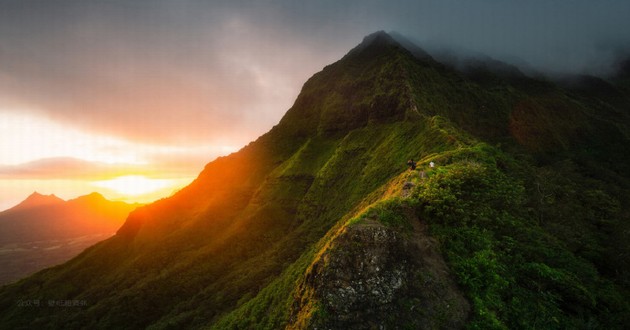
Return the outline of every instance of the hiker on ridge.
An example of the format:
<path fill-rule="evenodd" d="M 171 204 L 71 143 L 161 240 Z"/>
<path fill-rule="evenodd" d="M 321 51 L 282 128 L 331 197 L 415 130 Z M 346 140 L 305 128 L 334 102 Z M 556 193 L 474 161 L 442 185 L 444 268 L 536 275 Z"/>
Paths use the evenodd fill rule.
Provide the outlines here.
<path fill-rule="evenodd" d="M 416 163 L 413 159 L 409 159 L 411 160 L 408 160 L 407 165 L 408 165 L 410 170 L 415 170 L 416 168 Z"/>

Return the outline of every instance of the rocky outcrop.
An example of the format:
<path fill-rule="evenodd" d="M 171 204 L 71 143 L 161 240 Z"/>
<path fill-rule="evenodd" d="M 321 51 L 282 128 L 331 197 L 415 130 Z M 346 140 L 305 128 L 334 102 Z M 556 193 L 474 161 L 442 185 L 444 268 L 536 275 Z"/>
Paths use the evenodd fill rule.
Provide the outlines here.
<path fill-rule="evenodd" d="M 415 218 L 412 232 L 387 226 L 375 220 L 366 220 L 343 229 L 309 268 L 297 289 L 291 315 L 289 329 L 393 329 L 403 328 L 426 329 L 454 329 L 463 327 L 471 308 L 455 284 L 437 248 L 437 242 L 427 235 L 426 228 Z"/>

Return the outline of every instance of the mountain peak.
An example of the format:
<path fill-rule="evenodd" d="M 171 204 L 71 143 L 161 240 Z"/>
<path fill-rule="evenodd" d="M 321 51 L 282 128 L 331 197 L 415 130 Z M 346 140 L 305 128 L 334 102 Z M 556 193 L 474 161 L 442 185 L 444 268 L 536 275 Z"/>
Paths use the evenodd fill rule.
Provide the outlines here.
<path fill-rule="evenodd" d="M 106 199 L 103 195 L 97 192 L 92 192 L 92 193 L 78 197 L 69 201 L 69 202 L 90 204 L 106 202 L 110 202 L 110 201 Z"/>
<path fill-rule="evenodd" d="M 363 38 L 362 42 L 351 50 L 347 54 L 343 59 L 359 57 L 368 57 L 381 54 L 385 51 L 397 48 L 409 53 L 418 60 L 434 64 L 436 63 L 432 56 L 414 42 L 409 39 L 402 34 L 395 31 L 387 32 L 381 30 L 368 35 Z"/>
<path fill-rule="evenodd" d="M 95 199 L 102 200 L 106 198 L 101 194 L 97 192 L 93 192 L 89 194 L 84 196 L 85 197 L 87 197 L 91 199 Z"/>
<path fill-rule="evenodd" d="M 53 194 L 48 195 L 44 195 L 37 192 L 33 192 L 32 194 L 28 196 L 25 200 L 20 203 L 12 208 L 10 210 L 32 208 L 36 207 L 45 206 L 56 204 L 65 202 L 64 200 L 58 197 Z"/>
<path fill-rule="evenodd" d="M 388 48 L 397 46 L 403 48 L 395 39 L 386 32 L 381 30 L 368 35 L 364 37 L 361 43 L 351 50 L 344 58 L 365 54 L 371 54 Z"/>
<path fill-rule="evenodd" d="M 39 192 L 34 192 L 26 198 L 20 205 L 23 204 L 29 204 L 32 206 L 38 206 L 45 205 L 54 204 L 65 201 L 53 194 L 47 195 L 40 194 Z"/>
<path fill-rule="evenodd" d="M 389 34 L 383 31 L 378 31 L 363 38 L 362 42 L 351 50 L 340 60 L 328 66 L 308 80 L 303 87 L 295 103 L 282 119 L 279 126 L 287 129 L 286 131 L 298 136 L 338 134 L 373 123 L 381 123 L 403 120 L 412 108 L 413 98 L 408 88 L 400 88 L 408 85 L 407 66 L 414 62 L 414 55 Z"/>
<path fill-rule="evenodd" d="M 27 197 L 27 199 L 34 198 L 38 198 L 45 197 L 45 195 L 38 193 L 40 192 L 34 191 L 32 194 Z"/>
<path fill-rule="evenodd" d="M 361 44 L 395 44 L 396 42 L 392 36 L 391 36 L 386 32 L 382 30 L 375 32 L 364 37 L 364 38 Z"/>

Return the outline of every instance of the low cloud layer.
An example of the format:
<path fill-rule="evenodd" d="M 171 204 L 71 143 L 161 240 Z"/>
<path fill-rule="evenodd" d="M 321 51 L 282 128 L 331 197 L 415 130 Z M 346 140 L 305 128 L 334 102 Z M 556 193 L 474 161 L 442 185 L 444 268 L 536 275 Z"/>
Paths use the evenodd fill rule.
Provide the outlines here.
<path fill-rule="evenodd" d="M 5 179 L 67 179 L 76 180 L 89 179 L 93 180 L 109 178 L 120 172 L 126 173 L 126 171 L 137 171 L 138 169 L 134 169 L 129 166 L 114 165 L 91 162 L 73 158 L 51 158 L 47 159 L 42 159 L 18 165 L 8 165 L 0 166 L 0 180 Z"/>
<path fill-rule="evenodd" d="M 36 180 L 85 180 L 90 181 L 103 180 L 125 175 L 140 175 L 151 178 L 176 178 L 187 177 L 200 171 L 207 159 L 201 156 L 190 156 L 174 159 L 163 159 L 163 157 L 156 157 L 153 165 L 149 166 L 138 164 L 112 164 L 89 161 L 69 157 L 47 158 L 16 165 L 0 165 L 0 180 L 19 180 L 23 179 Z"/>
<path fill-rule="evenodd" d="M 377 30 L 395 30 L 425 44 L 444 44 L 526 64 L 534 69 L 558 72 L 606 73 L 615 56 L 628 51 L 630 39 L 630 3 L 623 1 L 428 1 L 321 1 L 308 3 L 292 1 L 142 1 L 0 0 L 0 112 L 29 112 L 87 130 L 143 142 L 181 144 L 243 145 L 266 131 L 279 120 L 295 99 L 303 82 L 311 75 L 340 57 L 368 34 Z"/>

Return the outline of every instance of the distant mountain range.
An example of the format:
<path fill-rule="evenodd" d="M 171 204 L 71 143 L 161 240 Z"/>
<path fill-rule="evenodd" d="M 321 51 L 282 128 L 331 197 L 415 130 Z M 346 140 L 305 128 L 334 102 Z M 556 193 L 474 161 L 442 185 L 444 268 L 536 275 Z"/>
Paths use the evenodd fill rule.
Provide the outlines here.
<path fill-rule="evenodd" d="M 127 329 L 628 329 L 630 318 L 630 93 L 625 76 L 563 84 L 523 74 L 516 68 L 485 57 L 448 64 L 398 36 L 377 31 L 341 58 L 307 80 L 295 102 L 276 126 L 239 151 L 208 163 L 195 181 L 172 196 L 133 211 L 115 235 L 64 264 L 40 272 L 0 290 L 0 325 L 4 328 Z M 418 163 L 414 171 L 405 165 L 412 158 Z"/>
<path fill-rule="evenodd" d="M 0 213 L 0 284 L 11 282 L 39 270 L 62 263 L 77 255 L 87 247 L 92 245 L 113 235 L 123 223 L 129 213 L 139 205 L 132 205 L 122 202 L 111 202 L 98 193 L 94 193 L 66 201 L 54 195 L 43 195 L 35 192 L 19 204 Z"/>

